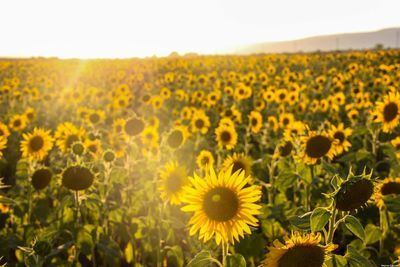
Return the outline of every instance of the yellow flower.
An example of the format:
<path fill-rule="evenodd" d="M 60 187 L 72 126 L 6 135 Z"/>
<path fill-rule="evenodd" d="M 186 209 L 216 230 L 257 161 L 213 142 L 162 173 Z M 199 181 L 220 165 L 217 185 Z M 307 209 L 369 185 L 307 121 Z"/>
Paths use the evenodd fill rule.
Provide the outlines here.
<path fill-rule="evenodd" d="M 11 130 L 15 132 L 23 131 L 22 130 L 26 128 L 27 123 L 27 119 L 25 115 L 22 115 L 16 114 L 11 117 L 8 125 Z"/>
<path fill-rule="evenodd" d="M 224 149 L 230 150 L 234 148 L 234 147 L 237 143 L 238 136 L 236 131 L 234 127 L 227 126 L 227 125 L 222 124 L 218 126 L 215 131 L 217 143 L 218 143 L 218 147 L 221 149 L 226 148 Z"/>
<path fill-rule="evenodd" d="M 201 134 L 205 134 L 207 133 L 210 126 L 210 122 L 209 118 L 204 112 L 200 111 L 197 111 L 193 116 L 191 120 L 191 129 L 193 133 L 200 132 Z"/>
<path fill-rule="evenodd" d="M 149 126 L 142 131 L 141 135 L 141 139 L 143 143 L 149 145 L 149 144 L 158 143 L 159 135 L 157 129 L 153 127 Z"/>
<path fill-rule="evenodd" d="M 257 133 L 261 130 L 262 124 L 262 116 L 260 112 L 256 111 L 251 111 L 250 115 L 248 115 L 250 124 L 250 128 L 253 133 Z"/>
<path fill-rule="evenodd" d="M 233 155 L 229 155 L 223 162 L 222 167 L 223 170 L 227 170 L 232 166 L 233 166 L 232 171 L 233 173 L 239 170 L 241 170 L 245 172 L 245 176 L 250 176 L 252 172 L 251 167 L 252 169 L 253 162 L 252 158 L 248 156 L 243 153 L 234 153 Z"/>
<path fill-rule="evenodd" d="M 211 165 L 212 166 L 213 166 L 215 161 L 214 158 L 213 154 L 210 151 L 206 150 L 202 150 L 199 154 L 196 159 L 196 163 L 199 168 L 205 171 L 209 169 Z"/>
<path fill-rule="evenodd" d="M 302 235 L 295 231 L 290 237 L 286 237 L 283 244 L 279 240 L 275 240 L 271 246 L 262 266 L 265 267 L 323 267 L 327 257 L 327 253 L 333 251 L 337 246 L 332 244 L 325 246 L 320 246 L 321 237 L 320 233 L 315 234 L 313 233 Z"/>
<path fill-rule="evenodd" d="M 34 128 L 32 133 L 23 134 L 23 139 L 21 142 L 20 148 L 22 153 L 22 158 L 27 158 L 31 160 L 43 160 L 47 156 L 48 152 L 52 149 L 53 145 L 53 138 L 50 134 L 50 132 L 40 128 Z"/>
<path fill-rule="evenodd" d="M 380 209 L 384 209 L 385 205 L 383 197 L 390 194 L 400 195 L 400 178 L 387 178 L 383 180 L 382 180 L 376 185 L 374 195 L 375 202 L 378 208 Z"/>
<path fill-rule="evenodd" d="M 62 135 L 60 132 L 59 135 L 60 135 L 57 139 L 56 144 L 60 150 L 64 153 L 67 153 L 71 147 L 75 142 L 84 141 L 86 133 L 84 129 L 82 128 L 78 128 L 73 125 L 69 125 L 69 127 L 67 127 L 62 130 Z"/>
<path fill-rule="evenodd" d="M 2 149 L 3 151 L 6 147 L 7 143 L 7 139 L 3 137 L 0 136 L 0 158 L 1 160 L 3 156 Z"/>
<path fill-rule="evenodd" d="M 6 124 L 3 124 L 5 123 L 0 122 L 0 138 L 2 138 L 7 139 L 10 134 L 9 130 Z"/>
<path fill-rule="evenodd" d="M 162 199 L 169 202 L 174 205 L 179 205 L 181 202 L 181 198 L 183 194 L 183 187 L 188 185 L 189 181 L 186 168 L 182 165 L 175 162 L 170 162 L 165 165 L 164 169 L 160 171 L 160 181 L 158 189 L 160 193 Z"/>
<path fill-rule="evenodd" d="M 184 212 L 194 212 L 188 223 L 192 225 L 189 234 L 193 235 L 199 232 L 199 239 L 206 242 L 215 236 L 215 240 L 217 244 L 224 243 L 230 243 L 232 244 L 245 234 L 252 234 L 249 226 L 257 226 L 258 219 L 254 216 L 260 214 L 261 206 L 254 203 L 260 200 L 262 194 L 260 187 L 254 185 L 245 187 L 250 179 L 250 177 L 246 177 L 244 171 L 239 171 L 232 173 L 232 165 L 227 171 L 220 171 L 217 176 L 213 167 L 207 172 L 204 179 L 194 174 L 194 178 L 190 177 L 191 186 L 185 186 L 182 201 L 188 204 L 181 208 Z"/>
<path fill-rule="evenodd" d="M 344 124 L 340 123 L 337 127 L 333 125 L 332 125 L 330 131 L 329 129 L 329 133 L 330 137 L 335 139 L 335 140 L 332 144 L 335 151 L 335 154 L 338 155 L 342 154 L 344 152 L 348 151 L 352 144 L 348 141 L 348 137 L 352 134 L 352 129 L 350 128 L 344 128 Z"/>
<path fill-rule="evenodd" d="M 333 146 L 333 142 L 329 136 L 325 132 L 317 133 L 314 131 L 310 131 L 308 135 L 301 137 L 302 146 L 302 150 L 300 154 L 300 158 L 302 159 L 304 163 L 311 165 L 316 163 L 318 159 L 319 159 L 325 156 L 332 160 L 335 154 L 335 150 Z"/>
<path fill-rule="evenodd" d="M 389 92 L 389 94 L 385 96 L 382 102 L 377 102 L 376 106 L 379 116 L 377 119 L 377 121 L 382 123 L 382 131 L 385 132 L 390 132 L 395 128 L 397 127 L 399 123 L 400 113 L 400 94 L 396 92 Z"/>

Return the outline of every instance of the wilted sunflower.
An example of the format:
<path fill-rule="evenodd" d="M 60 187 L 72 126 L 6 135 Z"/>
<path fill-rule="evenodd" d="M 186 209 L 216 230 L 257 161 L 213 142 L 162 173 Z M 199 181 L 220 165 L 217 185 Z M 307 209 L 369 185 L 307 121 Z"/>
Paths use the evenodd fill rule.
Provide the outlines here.
<path fill-rule="evenodd" d="M 181 200 L 188 204 L 181 209 L 186 212 L 194 212 L 194 214 L 190 219 L 188 223 L 192 225 L 189 234 L 192 235 L 199 231 L 199 238 L 205 242 L 209 240 L 215 236 L 216 243 L 232 243 L 239 241 L 239 237 L 243 237 L 245 233 L 252 234 L 249 225 L 257 226 L 258 219 L 254 216 L 260 214 L 261 205 L 255 204 L 261 197 L 261 190 L 259 186 L 252 185 L 245 188 L 244 187 L 249 181 L 250 177 L 246 177 L 243 171 L 238 171 L 232 174 L 232 165 L 227 171 L 220 171 L 217 176 L 213 167 L 207 172 L 205 178 L 201 178 L 195 174 L 193 178 L 190 178 L 191 186 L 184 187 L 184 193 Z"/>
<path fill-rule="evenodd" d="M 260 112 L 256 111 L 251 111 L 250 115 L 248 115 L 250 124 L 250 128 L 253 133 L 258 133 L 260 130 L 262 126 L 262 116 Z"/>
<path fill-rule="evenodd" d="M 248 156 L 243 153 L 234 153 L 233 155 L 229 155 L 223 162 L 222 167 L 223 170 L 228 170 L 232 165 L 232 172 L 235 173 L 236 171 L 241 170 L 245 172 L 245 176 L 250 176 L 252 172 L 251 168 L 252 168 L 253 161 L 251 157 Z"/>
<path fill-rule="evenodd" d="M 135 136 L 141 133 L 144 129 L 145 125 L 142 119 L 138 118 L 133 118 L 126 121 L 124 128 L 125 133 L 129 136 Z"/>
<path fill-rule="evenodd" d="M 181 197 L 183 193 L 182 188 L 188 184 L 189 180 L 187 176 L 187 171 L 185 166 L 181 165 L 176 162 L 170 162 L 165 165 L 164 169 L 160 171 L 160 183 L 158 189 L 160 193 L 162 199 L 169 202 L 174 205 L 179 205 L 181 202 Z"/>
<path fill-rule="evenodd" d="M 384 196 L 392 194 L 399 195 L 400 195 L 400 178 L 387 178 L 383 180 L 382 180 L 376 185 L 375 190 L 374 196 L 375 202 L 377 206 L 380 209 L 385 209 Z"/>
<path fill-rule="evenodd" d="M 218 143 L 218 147 L 221 149 L 226 148 L 227 150 L 231 150 L 236 145 L 238 136 L 236 131 L 234 127 L 230 127 L 225 125 L 220 125 L 215 129 L 216 139 Z"/>
<path fill-rule="evenodd" d="M 382 123 L 382 131 L 385 132 L 390 132 L 395 128 L 397 127 L 399 123 L 400 113 L 400 94 L 396 92 L 389 92 L 389 94 L 385 96 L 384 97 L 382 102 L 377 102 L 376 104 L 376 108 L 379 113 L 379 118 L 378 116 L 377 121 Z"/>
<path fill-rule="evenodd" d="M 94 180 L 94 175 L 92 171 L 88 168 L 84 166 L 76 165 L 72 165 L 74 166 L 70 166 L 63 171 L 62 176 L 62 185 L 71 190 L 75 190 L 76 191 L 88 189 L 92 184 Z"/>
<path fill-rule="evenodd" d="M 370 199 L 374 192 L 374 184 L 371 179 L 372 171 L 368 176 L 364 173 L 356 176 L 350 172 L 346 180 L 341 184 L 339 189 L 335 192 L 334 196 L 337 210 L 345 212 L 349 212 L 360 209 L 365 206 Z"/>
<path fill-rule="evenodd" d="M 27 123 L 27 119 L 25 115 L 20 115 L 16 114 L 11 117 L 8 125 L 11 130 L 15 132 L 23 131 L 22 130 L 26 128 Z"/>
<path fill-rule="evenodd" d="M 196 163 L 199 168 L 203 170 L 208 170 L 210 167 L 214 165 L 214 157 L 212 153 L 210 151 L 206 150 L 202 150 L 199 154 L 196 159 Z"/>
<path fill-rule="evenodd" d="M 330 136 L 336 140 L 332 143 L 334 150 L 335 148 L 335 154 L 338 155 L 342 154 L 342 153 L 347 151 L 351 147 L 351 143 L 348 141 L 348 137 L 352 135 L 352 129 L 350 128 L 344 128 L 344 124 L 340 123 L 337 127 L 333 125 L 332 125 L 330 130 L 329 133 Z"/>
<path fill-rule="evenodd" d="M 23 139 L 21 142 L 20 148 L 22 153 L 22 157 L 27 158 L 31 160 L 43 160 L 47 156 L 48 152 L 52 149 L 53 145 L 53 138 L 50 134 L 50 132 L 40 128 L 34 128 L 33 133 L 23 133 Z"/>
<path fill-rule="evenodd" d="M 50 182 L 52 177 L 52 173 L 50 169 L 46 168 L 40 168 L 36 170 L 35 170 L 32 176 L 31 182 L 33 187 L 37 190 L 40 190 L 45 188 Z"/>
<path fill-rule="evenodd" d="M 278 239 L 273 242 L 273 246 L 269 247 L 269 253 L 267 254 L 262 266 L 265 267 L 323 267 L 324 263 L 327 258 L 327 254 L 335 249 L 336 245 L 331 244 L 326 246 L 320 246 L 321 237 L 320 233 L 314 234 L 314 233 L 302 235 L 298 232 L 294 232 L 289 239 L 287 236 L 283 245 Z"/>
<path fill-rule="evenodd" d="M 308 135 L 301 137 L 302 145 L 302 151 L 300 157 L 305 163 L 310 165 L 315 164 L 317 160 L 325 156 L 332 159 L 335 154 L 335 151 L 333 147 L 333 141 L 325 132 L 317 133 L 314 131 L 310 131 Z"/>

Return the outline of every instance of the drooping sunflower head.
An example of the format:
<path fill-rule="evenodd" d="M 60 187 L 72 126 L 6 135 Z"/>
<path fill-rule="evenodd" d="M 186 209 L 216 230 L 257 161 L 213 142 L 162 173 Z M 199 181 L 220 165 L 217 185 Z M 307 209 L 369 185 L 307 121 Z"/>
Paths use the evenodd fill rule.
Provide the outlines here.
<path fill-rule="evenodd" d="M 376 109 L 378 113 L 378 116 L 377 121 L 382 123 L 382 131 L 385 132 L 390 132 L 399 124 L 400 114 L 400 94 L 396 92 L 389 92 L 388 95 L 384 96 L 384 98 L 382 102 L 378 102 L 376 105 Z"/>
<path fill-rule="evenodd" d="M 203 179 L 195 174 L 193 178 L 190 178 L 191 186 L 184 187 L 184 194 L 182 199 L 187 205 L 181 209 L 186 212 L 195 212 L 188 223 L 191 224 L 190 235 L 200 232 L 199 238 L 205 242 L 214 237 L 218 245 L 221 241 L 232 244 L 246 233 L 251 234 L 250 226 L 257 226 L 258 221 L 255 216 L 260 213 L 261 206 L 255 203 L 261 198 L 261 187 L 253 185 L 245 188 L 251 177 L 246 177 L 244 171 L 238 171 L 232 173 L 233 165 L 227 171 L 222 170 L 217 174 L 212 166 Z"/>
<path fill-rule="evenodd" d="M 88 168 L 84 166 L 78 165 L 68 166 L 63 172 L 62 175 L 62 185 L 71 190 L 77 191 L 81 190 L 85 190 L 89 188 L 92 184 L 94 180 L 95 177 L 92 171 Z"/>
<path fill-rule="evenodd" d="M 350 171 L 348 176 L 346 180 L 341 183 L 339 187 L 334 194 L 334 197 L 336 205 L 336 209 L 343 212 L 349 212 L 360 209 L 365 206 L 370 199 L 374 192 L 374 183 L 371 178 L 372 172 L 369 174 L 365 174 L 365 170 L 361 175 L 355 175 Z"/>
<path fill-rule="evenodd" d="M 160 172 L 160 178 L 159 191 L 162 199 L 169 202 L 174 205 L 179 205 L 181 202 L 181 197 L 183 193 L 182 188 L 188 184 L 189 180 L 187 176 L 187 171 L 185 166 L 181 165 L 176 162 L 168 162 Z"/>
<path fill-rule="evenodd" d="M 391 194 L 396 195 L 400 195 L 400 178 L 387 178 L 383 180 L 382 180 L 376 185 L 375 190 L 374 196 L 375 202 L 376 204 L 379 209 L 385 209 L 385 204 L 384 197 Z"/>
<path fill-rule="evenodd" d="M 40 168 L 36 170 L 35 171 L 32 175 L 31 180 L 32 185 L 36 190 L 40 190 L 45 188 L 46 187 L 47 187 L 50 182 L 52 177 L 52 173 L 50 169 L 46 168 Z"/>
<path fill-rule="evenodd" d="M 250 157 L 243 153 L 233 153 L 233 155 L 229 155 L 224 161 L 222 165 L 222 170 L 228 170 L 232 165 L 232 172 L 234 173 L 237 171 L 243 171 L 245 172 L 245 176 L 250 176 L 252 171 L 251 169 L 252 167 L 253 161 Z"/>
<path fill-rule="evenodd" d="M 231 150 L 236 145 L 238 137 L 237 133 L 234 127 L 230 127 L 226 125 L 221 125 L 217 127 L 215 131 L 216 137 L 217 142 L 220 149 L 224 149 Z"/>
<path fill-rule="evenodd" d="M 138 118 L 132 118 L 128 120 L 127 120 L 124 126 L 124 130 L 127 135 L 130 136 L 136 136 L 142 132 L 144 130 L 145 126 L 145 125 L 142 119 Z"/>
<path fill-rule="evenodd" d="M 209 169 L 211 165 L 212 166 L 213 166 L 215 161 L 214 158 L 213 154 L 210 151 L 206 150 L 202 150 L 199 154 L 196 159 L 196 163 L 199 168 L 205 171 Z"/>
<path fill-rule="evenodd" d="M 307 164 L 316 164 L 317 160 L 325 156 L 332 159 L 335 154 L 335 151 L 333 147 L 333 140 L 329 136 L 329 135 L 323 132 L 318 133 L 311 131 L 308 136 L 301 137 L 302 145 L 302 151 L 299 157 Z"/>
<path fill-rule="evenodd" d="M 321 237 L 320 233 L 314 234 L 314 233 L 302 235 L 296 231 L 290 237 L 286 237 L 283 244 L 279 240 L 275 240 L 271 246 L 262 266 L 265 267 L 323 267 L 328 253 L 334 250 L 337 247 L 334 245 L 320 246 Z"/>
<path fill-rule="evenodd" d="M 47 156 L 48 152 L 52 149 L 53 145 L 53 138 L 50 134 L 50 132 L 40 128 L 34 128 L 32 133 L 23 134 L 23 139 L 21 142 L 21 147 L 22 157 L 27 158 L 33 160 L 43 160 Z"/>

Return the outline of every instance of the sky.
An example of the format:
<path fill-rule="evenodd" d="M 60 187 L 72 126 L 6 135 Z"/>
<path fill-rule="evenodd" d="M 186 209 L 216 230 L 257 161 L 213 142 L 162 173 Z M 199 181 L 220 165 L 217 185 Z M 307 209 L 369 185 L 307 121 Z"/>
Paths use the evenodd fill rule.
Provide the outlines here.
<path fill-rule="evenodd" d="M 211 54 L 231 51 L 237 46 L 262 42 L 292 40 L 310 36 L 340 33 L 372 31 L 390 27 L 400 27 L 400 0 L 382 0 L 378 1 L 364 0 L 280 0 L 276 1 L 266 0 L 151 0 L 34 0 L 0 0 L 0 56 L 17 57 L 44 56 L 91 58 L 116 58 L 156 56 L 165 56 L 175 51 L 181 54 L 192 52 Z"/>

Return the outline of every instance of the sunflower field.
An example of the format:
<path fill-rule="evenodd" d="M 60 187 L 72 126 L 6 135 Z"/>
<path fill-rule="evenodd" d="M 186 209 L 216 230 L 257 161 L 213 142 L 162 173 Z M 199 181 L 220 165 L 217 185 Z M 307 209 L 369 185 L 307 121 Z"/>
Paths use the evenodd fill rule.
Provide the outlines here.
<path fill-rule="evenodd" d="M 400 257 L 400 49 L 322 53 L 238 56 L 179 56 L 160 58 L 105 60 L 61 60 L 52 58 L 16 59 L 0 59 L 0 266 L 111 266 L 200 267 L 204 266 L 235 267 L 355 267 L 398 266 Z"/>

